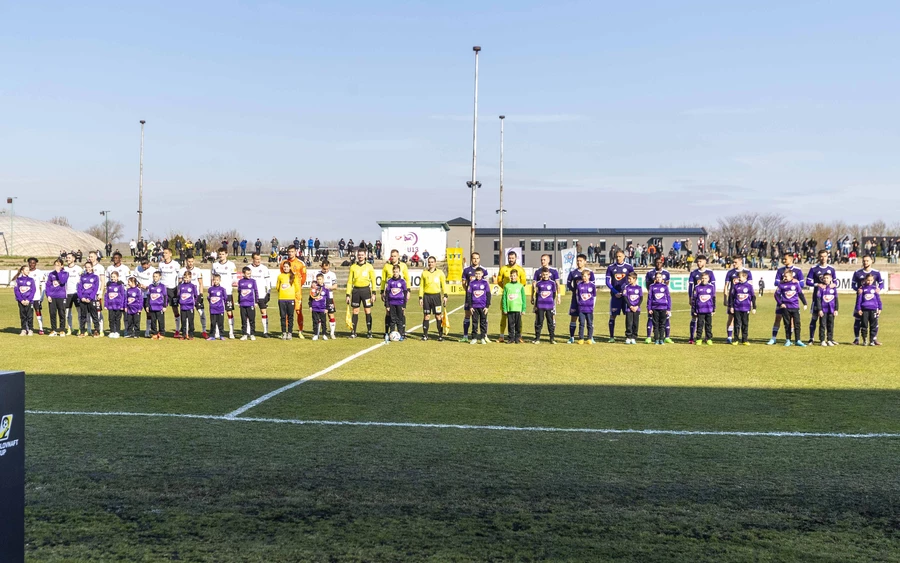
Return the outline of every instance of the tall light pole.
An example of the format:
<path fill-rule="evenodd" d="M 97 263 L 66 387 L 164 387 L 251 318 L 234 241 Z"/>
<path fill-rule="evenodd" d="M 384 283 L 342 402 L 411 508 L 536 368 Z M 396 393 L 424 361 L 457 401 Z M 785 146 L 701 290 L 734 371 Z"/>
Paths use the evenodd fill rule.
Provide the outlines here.
<path fill-rule="evenodd" d="M 500 164 L 499 187 L 500 207 L 497 212 L 499 215 L 499 246 L 500 262 L 502 265 L 502 259 L 504 251 L 503 236 L 503 223 L 504 215 L 506 211 L 503 206 L 503 173 L 504 139 L 504 125 L 505 115 L 500 115 Z"/>
<path fill-rule="evenodd" d="M 15 197 L 8 197 L 7 202 L 10 206 L 10 243 L 8 251 L 8 255 L 12 255 L 13 251 L 14 237 L 14 201 L 19 198 Z"/>
<path fill-rule="evenodd" d="M 105 242 L 108 247 L 109 245 L 109 222 L 108 215 L 110 212 L 110 210 L 104 210 L 99 213 L 105 217 Z"/>
<path fill-rule="evenodd" d="M 138 226 L 138 241 L 141 241 L 142 231 L 143 233 L 142 222 L 143 181 L 143 157 L 144 135 L 144 126 L 146 122 L 145 120 L 140 120 L 141 128 L 140 159 L 139 191 Z"/>
<path fill-rule="evenodd" d="M 474 46 L 473 50 L 475 53 L 475 75 L 474 98 L 473 137 L 472 174 L 471 181 L 467 182 L 467 186 L 471 189 L 471 222 L 470 245 L 470 255 L 475 252 L 476 205 L 476 191 L 481 185 L 476 178 L 477 142 L 478 99 L 478 55 L 481 49 L 481 46 Z"/>

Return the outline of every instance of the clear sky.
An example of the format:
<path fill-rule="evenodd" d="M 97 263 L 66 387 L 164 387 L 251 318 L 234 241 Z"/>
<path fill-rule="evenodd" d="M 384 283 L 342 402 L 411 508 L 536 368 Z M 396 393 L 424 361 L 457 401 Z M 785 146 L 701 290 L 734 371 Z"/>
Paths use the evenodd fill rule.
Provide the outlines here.
<path fill-rule="evenodd" d="M 63 214 L 79 229 L 99 221 L 102 208 L 136 232 L 140 118 L 145 120 L 145 227 L 159 235 L 176 228 L 196 237 L 213 228 L 240 228 L 246 237 L 371 237 L 379 232 L 375 220 L 428 220 L 468 216 L 472 133 L 473 45 L 483 46 L 480 58 L 478 224 L 497 226 L 500 114 L 506 114 L 505 190 L 508 226 L 627 227 L 701 221 L 712 225 L 716 217 L 744 210 L 783 213 L 801 220 L 897 221 L 900 208 L 900 73 L 900 2 L 535 2 L 523 0 L 496 2 L 86 2 L 5 2 L 0 9 L 0 196 L 18 196 L 16 214 L 45 219 Z"/>

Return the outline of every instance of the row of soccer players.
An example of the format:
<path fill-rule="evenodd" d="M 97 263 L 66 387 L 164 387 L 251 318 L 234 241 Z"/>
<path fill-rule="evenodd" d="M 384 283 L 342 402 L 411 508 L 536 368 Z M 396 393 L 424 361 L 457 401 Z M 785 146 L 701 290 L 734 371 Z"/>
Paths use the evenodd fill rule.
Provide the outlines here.
<path fill-rule="evenodd" d="M 802 289 L 812 287 L 813 314 L 810 321 L 810 344 L 815 340 L 815 328 L 819 324 L 819 340 L 824 346 L 835 345 L 833 330 L 835 317 L 838 313 L 838 296 L 835 269 L 828 264 L 828 252 L 823 250 L 818 253 L 818 261 L 809 271 L 805 281 L 802 271 L 793 264 L 793 256 L 785 254 L 782 267 L 776 273 L 775 297 L 777 306 L 770 345 L 775 344 L 782 324 L 786 327 L 786 345 L 805 345 L 801 339 L 799 313 L 801 302 L 805 311 L 808 304 Z M 723 301 L 728 317 L 726 343 L 748 343 L 749 313 L 754 312 L 756 295 L 752 283 L 752 272 L 744 267 L 740 257 L 733 260 L 734 267 L 725 274 Z M 877 346 L 878 320 L 882 307 L 880 296 L 884 283 L 880 273 L 872 268 L 871 258 L 863 258 L 863 268 L 853 274 L 852 289 L 857 292 L 854 309 L 854 344 L 867 343 Z M 711 341 L 711 317 L 716 311 L 716 281 L 714 272 L 706 268 L 706 257 L 701 255 L 696 258 L 697 267 L 689 276 L 688 294 L 691 307 L 690 344 Z M 609 342 L 615 342 L 616 319 L 621 314 L 626 316 L 626 342 L 633 343 L 636 337 L 631 313 L 638 313 L 635 291 L 625 292 L 630 277 L 635 274 L 633 267 L 625 262 L 624 255 L 620 250 L 607 269 L 605 283 L 610 293 Z M 565 285 L 572 297 L 570 307 L 569 342 L 574 342 L 581 314 L 578 298 L 582 283 L 595 284 L 593 270 L 585 268 L 586 256 L 578 255 L 575 268 L 570 272 Z M 671 301 L 668 291 L 658 291 L 659 299 L 649 289 L 658 281 L 667 287 L 671 276 L 663 267 L 663 262 L 660 258 L 646 275 L 645 285 L 648 289 L 648 307 L 662 310 L 664 300 Z M 552 291 L 559 295 L 559 288 L 538 282 L 551 280 L 556 287 L 560 282 L 558 271 L 549 267 L 550 255 L 544 255 L 532 281 L 534 295 L 545 296 Z M 500 268 L 496 281 L 504 290 L 515 271 L 517 280 L 525 280 L 525 270 L 518 265 L 516 252 L 509 252 L 507 264 Z M 655 320 L 650 313 L 647 323 L 646 343 L 670 343 L 670 313 L 664 320 L 663 334 L 651 335 Z M 463 284 L 470 284 L 480 270 L 483 279 L 488 273 L 480 264 L 480 256 L 476 253 L 471 256 L 471 265 L 463 271 Z M 467 341 L 473 313 L 467 305 L 462 341 Z M 508 323 L 508 316 L 505 312 L 501 317 L 501 342 Z M 549 280 L 540 280 L 545 268 L 549 271 Z"/>

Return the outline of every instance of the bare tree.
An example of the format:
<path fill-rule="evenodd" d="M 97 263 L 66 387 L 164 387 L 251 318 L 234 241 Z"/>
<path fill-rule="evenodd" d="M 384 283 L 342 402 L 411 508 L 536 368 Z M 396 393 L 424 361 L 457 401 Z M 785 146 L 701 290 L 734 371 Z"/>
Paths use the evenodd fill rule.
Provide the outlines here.
<path fill-rule="evenodd" d="M 71 225 L 66 217 L 62 216 L 53 216 L 48 222 L 52 224 L 71 228 Z"/>
<path fill-rule="evenodd" d="M 121 221 L 111 220 L 108 224 L 108 241 L 112 243 L 119 242 L 124 233 L 124 225 Z M 92 226 L 85 230 L 86 233 L 102 241 L 107 241 L 107 224 L 105 221 Z"/>
<path fill-rule="evenodd" d="M 205 233 L 202 238 L 206 240 L 210 249 L 217 249 L 223 240 L 228 240 L 229 242 L 235 239 L 239 241 L 242 240 L 242 234 L 238 229 L 234 229 L 226 230 L 210 230 Z"/>

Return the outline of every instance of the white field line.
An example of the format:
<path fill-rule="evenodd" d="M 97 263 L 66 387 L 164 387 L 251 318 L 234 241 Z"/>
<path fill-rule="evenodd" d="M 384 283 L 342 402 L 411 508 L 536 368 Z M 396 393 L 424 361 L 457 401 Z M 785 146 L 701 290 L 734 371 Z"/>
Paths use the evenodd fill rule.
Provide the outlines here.
<path fill-rule="evenodd" d="M 327 374 L 348 363 L 383 346 L 386 342 L 379 340 L 379 343 L 358 352 L 344 359 L 313 374 L 274 390 L 250 402 L 227 414 L 225 418 L 234 418 L 270 399 L 284 392 L 294 388 L 302 384 Z M 464 307 L 461 306 L 447 313 L 448 315 L 460 310 Z M 411 332 L 423 327 L 418 325 L 406 331 Z"/>
<path fill-rule="evenodd" d="M 855 433 L 780 431 L 729 431 L 695 430 L 632 429 L 592 428 L 567 428 L 534 426 L 528 427 L 493 425 L 453 424 L 398 422 L 303 420 L 227 416 L 167 413 L 107 412 L 25 410 L 30 415 L 86 416 L 101 417 L 134 417 L 194 419 L 215 421 L 282 424 L 312 426 L 335 426 L 380 427 L 463 430 L 511 432 L 595 434 L 618 435 L 644 435 L 717 437 L 814 438 L 852 439 L 900 439 L 900 433 Z"/>

